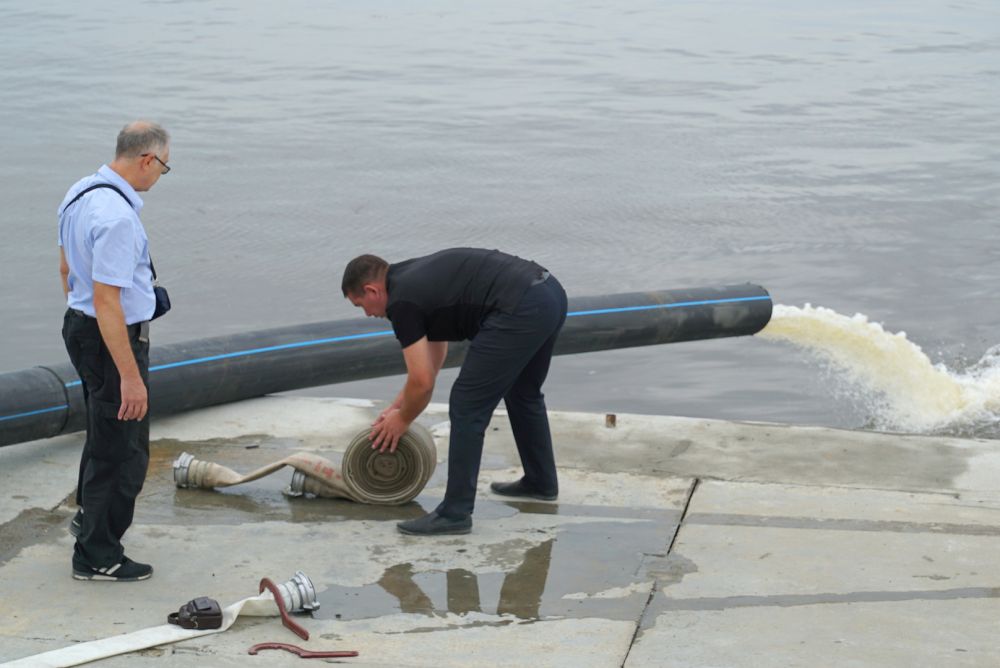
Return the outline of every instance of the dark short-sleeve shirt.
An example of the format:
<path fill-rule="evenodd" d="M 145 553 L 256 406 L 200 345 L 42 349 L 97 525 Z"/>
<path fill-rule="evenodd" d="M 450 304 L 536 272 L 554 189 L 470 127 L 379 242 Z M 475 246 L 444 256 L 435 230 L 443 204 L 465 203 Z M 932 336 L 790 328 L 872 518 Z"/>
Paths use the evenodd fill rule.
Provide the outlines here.
<path fill-rule="evenodd" d="M 405 348 L 426 336 L 430 341 L 459 341 L 474 338 L 486 316 L 496 311 L 511 313 L 533 281 L 539 278 L 544 269 L 534 262 L 494 250 L 467 248 L 455 248 L 440 251 L 430 255 L 390 265 L 386 281 L 388 296 L 386 312 L 400 345 Z"/>

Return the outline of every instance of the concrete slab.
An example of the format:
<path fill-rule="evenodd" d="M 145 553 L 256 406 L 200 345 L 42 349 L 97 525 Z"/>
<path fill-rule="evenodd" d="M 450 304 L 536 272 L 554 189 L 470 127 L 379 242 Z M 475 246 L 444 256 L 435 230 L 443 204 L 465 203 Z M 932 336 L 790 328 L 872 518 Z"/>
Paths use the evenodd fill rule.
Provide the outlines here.
<path fill-rule="evenodd" d="M 580 413 L 555 413 L 552 419 L 559 464 L 612 472 L 638 472 L 713 479 L 906 490 L 964 490 L 995 491 L 1000 464 L 996 441 L 874 433 L 765 423 L 733 422 L 676 417 L 617 414 L 614 428 L 605 427 L 605 415 Z M 498 430 L 490 435 L 498 446 L 513 444 L 507 423 L 497 415 L 490 426 Z"/>
<path fill-rule="evenodd" d="M 1000 649 L 988 639 L 1000 631 L 1000 570 L 994 557 L 1000 547 L 1000 514 L 995 507 L 966 503 L 957 495 L 911 493 L 712 482 L 698 486 L 669 556 L 656 570 L 658 587 L 626 666 L 664 665 L 661 657 L 671 656 L 671 665 L 698 666 L 743 665 L 815 665 L 818 656 L 826 665 L 1000 665 Z"/>
<path fill-rule="evenodd" d="M 659 617 L 655 632 L 641 635 L 625 663 L 625 668 L 674 667 L 750 667 L 812 668 L 818 666 L 884 667 L 945 666 L 952 668 L 988 668 L 1000 664 L 995 640 L 1000 607 L 996 599 L 978 600 L 924 601 L 869 603 L 822 603 L 784 608 L 744 608 L 704 611 L 676 611 Z"/>
<path fill-rule="evenodd" d="M 193 596 L 210 595 L 225 604 L 253 594 L 261 576 L 282 580 L 303 569 L 317 585 L 323 607 L 307 623 L 315 639 L 302 644 L 274 620 L 241 620 L 228 632 L 101 663 L 127 665 L 210 657 L 214 665 L 244 664 L 246 647 L 265 640 L 281 640 L 315 648 L 332 645 L 363 651 L 359 665 L 428 666 L 479 664 L 521 666 L 528 655 L 585 666 L 621 665 L 653 585 L 645 569 L 649 557 L 663 557 L 687 502 L 693 480 L 568 469 L 563 476 L 564 493 L 558 503 L 510 501 L 489 495 L 487 482 L 519 475 L 504 455 L 490 454 L 482 482 L 473 535 L 427 540 L 396 533 L 394 523 L 432 508 L 443 495 L 444 466 L 414 503 L 399 507 L 376 507 L 329 499 L 290 499 L 280 493 L 290 475 L 280 474 L 227 490 L 177 490 L 172 483 L 171 462 L 183 449 L 239 470 L 249 470 L 299 449 L 312 449 L 336 459 L 330 443 L 345 444 L 375 413 L 372 407 L 357 421 L 356 406 L 325 403 L 336 419 L 305 430 L 265 436 L 259 417 L 259 406 L 213 409 L 212 422 L 224 422 L 235 438 L 221 439 L 214 424 L 200 433 L 181 420 L 162 421 L 155 429 L 149 473 L 127 541 L 130 554 L 155 563 L 154 579 L 129 585 L 75 582 L 68 577 L 72 540 L 64 529 L 70 508 L 56 508 L 59 520 L 0 558 L 0 660 L 163 623 L 165 615 Z M 282 399 L 267 402 L 269 410 L 291 408 Z M 297 660 L 269 654 L 268 662 Z M 4 525 L 7 533 L 24 518 Z M 71 488 L 76 476 L 61 480 Z"/>
<path fill-rule="evenodd" d="M 58 505 L 75 489 L 82 443 L 80 436 L 67 435 L 56 438 L 8 446 L 0 448 L 0 527 L 32 509 L 51 509 Z"/>
<path fill-rule="evenodd" d="M 433 404 L 421 419 L 438 438 L 438 470 L 416 501 L 401 507 L 362 506 L 337 499 L 287 499 L 288 471 L 223 491 L 175 489 L 170 463 L 182 450 L 245 472 L 299 450 L 311 450 L 333 459 L 380 410 L 372 402 L 275 396 L 156 421 L 150 471 L 127 542 L 130 554 L 157 566 L 153 580 L 129 585 L 74 582 L 69 576 L 70 539 L 64 527 L 73 509 L 62 502 L 74 491 L 80 436 L 68 436 L 0 450 L 0 661 L 162 623 L 165 614 L 196 595 L 211 595 L 224 604 L 255 594 L 261 576 L 282 580 L 303 569 L 316 582 L 323 608 L 304 622 L 314 637 L 304 644 L 273 619 L 242 619 L 226 633 L 101 661 L 99 665 L 300 665 L 300 658 L 278 653 L 244 654 L 256 641 L 279 640 L 314 648 L 360 649 L 362 656 L 345 662 L 361 666 L 607 666 L 852 665 L 857 666 L 1000 665 L 993 641 L 999 630 L 1000 570 L 990 557 L 1000 548 L 1000 463 L 995 442 L 618 414 L 612 429 L 603 415 L 554 413 L 551 417 L 562 481 L 559 502 L 520 502 L 489 495 L 488 482 L 519 476 L 516 451 L 502 410 L 489 426 L 473 534 L 429 539 L 401 536 L 393 524 L 434 507 L 443 495 L 447 453 L 447 407 Z"/>

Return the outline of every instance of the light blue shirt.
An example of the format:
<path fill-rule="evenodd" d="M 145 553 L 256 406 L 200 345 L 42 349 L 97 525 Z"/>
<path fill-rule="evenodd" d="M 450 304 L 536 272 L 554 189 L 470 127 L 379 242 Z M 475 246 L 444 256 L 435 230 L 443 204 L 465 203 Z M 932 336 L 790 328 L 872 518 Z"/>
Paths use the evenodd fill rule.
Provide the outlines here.
<path fill-rule="evenodd" d="M 63 248 L 69 268 L 67 305 L 96 318 L 93 301 L 94 281 L 121 288 L 121 303 L 127 325 L 150 320 L 155 308 L 151 264 L 148 249 L 148 239 L 138 215 L 144 203 L 134 189 L 119 175 L 104 164 L 97 173 L 80 180 L 70 188 L 59 208 L 59 245 Z M 97 183 L 108 183 L 115 186 L 129 198 L 128 204 L 115 190 L 104 188 L 92 190 L 66 209 L 67 204 L 82 190 Z"/>

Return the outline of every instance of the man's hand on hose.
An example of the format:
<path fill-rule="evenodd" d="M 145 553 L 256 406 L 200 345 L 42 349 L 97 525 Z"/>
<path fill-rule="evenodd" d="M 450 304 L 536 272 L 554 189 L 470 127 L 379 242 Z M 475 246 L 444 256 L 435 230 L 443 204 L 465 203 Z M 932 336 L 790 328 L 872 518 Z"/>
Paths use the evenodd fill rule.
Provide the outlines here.
<path fill-rule="evenodd" d="M 394 402 L 382 411 L 373 423 L 373 426 L 378 424 L 384 421 L 387 415 L 391 412 L 400 408 L 402 401 L 402 394 L 401 392 Z"/>
<path fill-rule="evenodd" d="M 390 408 L 382 414 L 373 426 L 369 437 L 372 442 L 372 448 L 384 452 L 388 449 L 390 453 L 396 450 L 399 440 L 409 427 L 410 422 L 406 421 L 401 415 L 399 410 L 395 408 Z"/>

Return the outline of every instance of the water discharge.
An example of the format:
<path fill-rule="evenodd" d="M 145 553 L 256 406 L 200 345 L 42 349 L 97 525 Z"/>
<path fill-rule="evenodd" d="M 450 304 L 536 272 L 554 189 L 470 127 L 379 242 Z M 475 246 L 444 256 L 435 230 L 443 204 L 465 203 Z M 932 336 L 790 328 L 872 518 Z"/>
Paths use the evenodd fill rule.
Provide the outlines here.
<path fill-rule="evenodd" d="M 934 364 L 918 345 L 907 339 L 905 332 L 891 333 L 862 314 L 849 317 L 826 308 L 807 305 L 801 308 L 776 304 L 770 323 L 757 336 L 767 340 L 788 342 L 803 349 L 830 365 L 831 369 L 861 393 L 853 393 L 870 408 L 875 428 L 923 433 L 929 432 L 974 433 L 983 425 L 996 425 L 1000 418 L 1000 350 L 990 349 L 979 362 L 962 372 L 951 371 L 942 364 Z"/>

